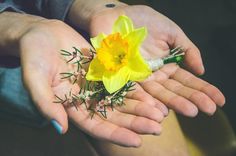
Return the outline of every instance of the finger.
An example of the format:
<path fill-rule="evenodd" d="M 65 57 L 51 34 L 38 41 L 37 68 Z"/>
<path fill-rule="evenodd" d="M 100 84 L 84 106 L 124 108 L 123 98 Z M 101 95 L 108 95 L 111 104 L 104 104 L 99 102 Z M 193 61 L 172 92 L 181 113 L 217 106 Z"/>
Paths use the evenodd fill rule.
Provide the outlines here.
<path fill-rule="evenodd" d="M 126 113 L 134 115 L 148 118 L 155 121 L 160 122 L 164 119 L 164 115 L 163 114 L 160 110 L 145 103 L 137 100 L 129 99 L 126 98 L 124 101 L 125 105 L 123 106 L 117 106 L 116 109 L 117 110 L 123 113 Z"/>
<path fill-rule="evenodd" d="M 199 50 L 185 34 L 182 30 L 179 30 L 176 36 L 176 38 L 174 42 L 174 47 L 179 46 L 183 47 L 183 48 L 185 51 L 185 57 L 184 61 L 187 68 L 188 68 L 193 72 L 196 74 L 202 75 L 204 72 L 204 66 L 202 60 L 201 55 Z"/>
<path fill-rule="evenodd" d="M 137 83 L 136 83 L 134 87 L 134 90 L 127 93 L 126 97 L 130 99 L 132 99 L 140 101 L 145 102 L 145 104 L 147 104 L 151 106 L 153 106 L 157 108 L 162 112 L 164 116 L 167 116 L 168 114 L 168 109 L 163 103 L 158 100 L 157 100 L 154 98 L 149 94 Z"/>
<path fill-rule="evenodd" d="M 25 84 L 28 89 L 31 96 L 34 102 L 39 110 L 48 120 L 53 121 L 52 123 L 60 134 L 62 134 L 66 132 L 68 128 L 68 124 L 67 115 L 62 105 L 54 103 L 54 94 L 53 94 L 51 86 L 44 73 L 32 70 L 27 70 L 31 72 L 23 71 L 23 75 Z M 36 80 L 40 80 L 40 82 L 38 81 Z"/>
<path fill-rule="evenodd" d="M 162 67 L 162 68 L 153 74 L 154 75 L 150 77 L 148 81 L 155 81 L 161 83 L 165 82 L 167 79 L 171 78 L 179 82 L 185 86 L 202 92 L 204 93 L 212 99 L 217 105 L 222 106 L 223 106 L 225 102 L 225 98 L 223 94 L 221 93 L 219 89 L 205 81 L 199 78 L 187 71 L 179 67 L 178 65 L 174 64 L 169 64 Z"/>
<path fill-rule="evenodd" d="M 92 119 L 89 113 L 86 109 L 87 108 L 81 108 L 81 105 L 78 106 L 78 111 L 73 107 L 67 108 L 67 111 L 70 118 L 75 125 L 90 135 L 99 139 L 106 140 L 122 146 L 135 147 L 139 147 L 141 144 L 141 138 L 137 134 L 132 131 L 114 124 L 102 119 L 96 115 L 94 115 Z"/>
<path fill-rule="evenodd" d="M 109 110 L 111 111 L 107 110 L 107 120 L 119 126 L 124 127 L 137 133 L 142 134 L 150 134 L 159 135 L 161 132 L 161 126 L 159 123 L 144 117 L 141 117 L 129 114 L 124 113 L 114 110 L 115 111 Z"/>
<path fill-rule="evenodd" d="M 165 117 L 169 114 L 169 110 L 168 109 L 162 102 L 157 99 L 155 99 L 156 103 L 156 108 L 157 108 L 162 111 L 162 112 Z"/>
<path fill-rule="evenodd" d="M 212 115 L 216 110 L 216 106 L 214 102 L 205 94 L 204 93 L 199 91 L 185 86 L 175 80 L 169 79 L 163 83 L 163 85 L 164 87 L 173 92 L 183 97 L 184 97 L 189 100 L 193 103 L 202 111 L 210 115 Z"/>
<path fill-rule="evenodd" d="M 197 77 L 190 73 L 185 70 L 178 67 L 179 68 L 176 68 L 175 72 L 169 73 L 171 78 L 172 78 L 186 86 L 192 88 L 196 90 L 198 90 L 204 93 L 212 99 L 217 105 L 222 106 L 223 106 L 225 102 L 225 98 L 223 94 L 221 93 L 219 89 L 205 81 Z M 165 66 L 162 70 L 161 68 L 162 71 L 167 72 L 169 72 L 165 70 Z"/>
<path fill-rule="evenodd" d="M 170 91 L 164 87 L 160 84 L 154 81 L 147 81 L 142 83 L 143 88 L 154 97 L 158 99 L 167 105 L 168 107 L 173 109 L 179 113 L 191 117 L 193 117 L 197 115 L 198 111 L 197 107 L 190 101 Z"/>

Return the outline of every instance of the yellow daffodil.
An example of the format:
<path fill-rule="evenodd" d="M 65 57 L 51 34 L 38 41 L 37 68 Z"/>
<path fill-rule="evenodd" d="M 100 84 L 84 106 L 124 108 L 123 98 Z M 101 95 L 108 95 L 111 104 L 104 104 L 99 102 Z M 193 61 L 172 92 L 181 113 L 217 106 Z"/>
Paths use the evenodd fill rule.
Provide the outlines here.
<path fill-rule="evenodd" d="M 145 79 L 151 74 L 151 70 L 142 57 L 140 53 L 139 48 L 142 42 L 146 36 L 147 32 L 146 28 L 142 27 L 142 28 L 135 29 L 131 20 L 126 16 L 120 16 L 113 25 L 112 32 L 110 35 L 100 34 L 95 38 L 91 38 L 91 42 L 96 51 L 97 54 L 90 64 L 88 72 L 85 79 L 92 81 L 102 81 L 106 89 L 109 93 L 113 93 L 123 87 L 129 80 L 134 81 L 140 81 Z"/>

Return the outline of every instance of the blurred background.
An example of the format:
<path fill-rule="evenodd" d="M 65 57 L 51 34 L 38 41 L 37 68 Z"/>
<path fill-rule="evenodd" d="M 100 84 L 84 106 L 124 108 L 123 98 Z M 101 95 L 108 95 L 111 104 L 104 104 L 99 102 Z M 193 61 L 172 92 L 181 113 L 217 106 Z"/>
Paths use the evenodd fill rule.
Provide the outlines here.
<path fill-rule="evenodd" d="M 185 0 L 123 0 L 130 4 L 147 4 L 174 21 L 182 28 L 187 35 L 198 47 L 201 51 L 202 57 L 205 65 L 206 73 L 201 77 L 217 86 L 223 92 L 226 97 L 226 104 L 223 108 L 218 110 L 214 116 L 210 117 L 200 113 L 197 117 L 192 119 L 178 116 L 179 121 L 186 138 L 196 145 L 199 149 L 203 151 L 203 155 L 216 156 L 234 156 L 236 147 L 235 135 L 236 127 L 236 39 L 236 0 L 199 0 L 195 1 Z M 75 127 L 71 126 L 69 132 L 62 137 L 56 134 L 54 129 L 50 126 L 38 129 L 15 124 L 4 120 L 0 117 L 0 156 L 19 156 L 23 155 L 42 156 L 46 155 L 69 156 L 77 155 L 79 150 L 81 155 L 89 155 L 93 154 L 93 149 L 87 149 L 86 142 L 81 143 L 80 138 L 83 140 L 83 135 L 79 134 Z M 201 156 L 197 154 L 193 153 L 193 156 Z"/>

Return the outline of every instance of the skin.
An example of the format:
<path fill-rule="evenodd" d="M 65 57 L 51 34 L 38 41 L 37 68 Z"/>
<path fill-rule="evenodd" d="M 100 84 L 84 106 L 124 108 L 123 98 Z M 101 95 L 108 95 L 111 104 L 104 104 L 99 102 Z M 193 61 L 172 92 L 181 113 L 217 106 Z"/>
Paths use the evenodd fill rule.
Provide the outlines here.
<path fill-rule="evenodd" d="M 76 125 L 91 136 L 104 140 L 110 141 L 119 145 L 134 147 L 138 147 L 141 143 L 141 137 L 137 134 L 159 134 L 162 126 L 158 123 L 163 120 L 163 116 L 167 114 L 165 105 L 184 115 L 193 116 L 197 114 L 198 109 L 209 114 L 213 114 L 217 105 L 222 106 L 224 103 L 224 98 L 222 94 L 218 89 L 177 66 L 173 64 L 167 65 L 160 70 L 156 72 L 146 81 L 136 85 L 137 89 L 128 95 L 126 101 L 127 107 L 122 108 L 118 108 L 114 111 L 108 112 L 108 117 L 106 121 L 98 116 L 96 116 L 91 120 L 87 111 L 83 106 L 78 105 L 79 113 L 72 107 L 67 107 L 53 103 L 54 99 L 54 95 L 62 96 L 69 91 L 72 86 L 68 81 L 62 81 L 60 77 L 60 73 L 72 69 L 61 58 L 59 51 L 62 49 L 70 50 L 72 46 L 80 47 L 84 53 L 91 47 L 79 34 L 66 24 L 60 21 L 43 19 L 36 16 L 21 15 L 13 13 L 2 13 L 0 16 L 0 28 L 5 28 L 0 31 L 6 33 L 5 37 L 1 38 L 0 45 L 1 50 L 10 55 L 20 56 L 23 70 L 23 77 L 25 85 L 28 89 L 36 105 L 39 109 L 49 120 L 54 119 L 63 127 L 63 134 L 68 130 L 68 118 Z M 197 74 L 202 74 L 204 71 L 199 51 L 178 26 L 162 15 L 148 7 L 144 6 L 128 6 L 122 3 L 114 9 L 106 9 L 101 1 L 94 3 L 88 1 L 83 6 L 81 1 L 75 1 L 68 16 L 71 23 L 89 31 L 92 36 L 94 36 L 101 32 L 109 33 L 113 23 L 119 15 L 125 14 L 131 18 L 137 27 L 146 25 L 150 33 L 143 45 L 141 49 L 145 58 L 158 57 L 162 57 L 166 55 L 169 48 L 181 45 L 186 49 L 186 66 Z M 10 22 L 18 19 L 22 28 L 17 27 L 16 22 Z M 80 6 L 88 10 L 81 13 Z M 72 88 L 75 92 L 79 90 L 79 86 Z M 141 15 L 146 18 L 140 18 L 140 9 L 143 10 Z M 34 83 L 39 79 L 41 83 Z M 162 94 L 156 93 L 162 92 Z M 205 105 L 200 104 L 205 103 Z"/>
<path fill-rule="evenodd" d="M 217 106 L 223 106 L 225 102 L 225 98 L 219 89 L 205 81 L 198 78 L 186 70 L 187 69 L 194 73 L 200 75 L 204 73 L 204 69 L 200 53 L 198 49 L 175 23 L 160 13 L 147 6 L 141 5 L 136 5 L 130 6 L 117 1 L 106 1 L 101 0 L 98 4 L 87 3 L 87 9 L 81 11 L 86 12 L 91 12 L 86 14 L 87 18 L 86 25 L 81 25 L 81 28 L 90 32 L 91 36 L 95 36 L 102 32 L 109 34 L 111 31 L 112 25 L 119 15 L 128 15 L 133 21 L 136 28 L 144 26 L 148 29 L 148 35 L 141 47 L 141 54 L 147 59 L 165 57 L 170 49 L 177 46 L 182 46 L 185 51 L 185 59 L 184 63 L 186 68 L 185 70 L 174 64 L 170 64 L 166 65 L 161 69 L 155 72 L 146 81 L 139 83 L 147 93 L 163 104 L 177 112 L 190 117 L 196 116 L 199 110 L 210 115 L 214 114 Z M 69 17 L 73 24 L 80 26 L 81 17 L 76 15 L 75 10 L 79 10 L 80 4 L 83 3 L 79 0 L 73 5 L 69 15 Z M 104 4 L 111 3 L 117 4 L 115 8 L 106 8 Z M 140 100 L 144 101 L 141 96 Z"/>
<path fill-rule="evenodd" d="M 170 111 L 169 115 L 168 115 L 162 123 L 163 129 L 163 133 L 159 136 L 143 135 L 141 136 L 143 144 L 138 148 L 129 148 L 123 147 L 113 144 L 94 139 L 90 141 L 95 148 L 99 155 L 106 156 L 160 156 L 174 156 L 178 155 L 185 156 L 189 156 L 190 154 L 188 150 L 188 147 L 185 141 L 184 135 L 181 130 L 181 128 L 173 111 Z"/>
<path fill-rule="evenodd" d="M 72 51 L 72 45 L 80 48 L 85 55 L 91 47 L 87 41 L 69 26 L 62 22 L 57 20 L 48 20 L 39 17 L 8 12 L 5 12 L 0 15 L 0 29 L 4 37 L 1 38 L 0 42 L 2 55 L 12 55 L 20 57 L 21 61 L 23 81 L 37 107 L 48 120 L 55 120 L 62 126 L 63 134 L 68 130 L 68 118 L 79 128 L 88 134 L 96 138 L 103 140 L 110 141 L 119 145 L 135 147 L 140 146 L 141 142 L 141 137 L 137 134 L 153 134 L 158 135 L 161 131 L 161 127 L 160 122 L 163 120 L 164 114 L 155 106 L 157 102 L 137 84 L 136 87 L 137 89 L 129 94 L 125 100 L 127 107 L 125 107 L 108 112 L 108 116 L 106 120 L 97 115 L 95 115 L 91 121 L 89 113 L 84 106 L 77 104 L 78 112 L 74 107 L 62 106 L 64 105 L 54 103 L 55 99 L 55 95 L 62 97 L 69 92 L 72 87 L 73 94 L 79 91 L 79 85 L 72 85 L 68 79 L 64 80 L 61 79 L 60 73 L 72 70 L 74 67 L 67 64 L 60 54 L 61 49 Z M 147 104 L 136 98 L 136 92 L 143 94 L 149 103 Z M 18 29 L 18 25 L 23 26 Z M 15 48 L 10 48 L 12 46 Z"/>
<path fill-rule="evenodd" d="M 141 53 L 146 59 L 163 57 L 167 55 L 169 50 L 177 46 L 182 46 L 185 51 L 185 59 L 184 61 L 185 69 L 181 68 L 175 64 L 164 65 L 164 67 L 154 73 L 146 80 L 139 85 L 150 95 L 158 101 L 160 107 L 164 105 L 183 115 L 190 117 L 196 116 L 199 110 L 209 115 L 213 115 L 216 110 L 217 106 L 223 107 L 225 100 L 224 95 L 214 86 L 196 76 L 204 74 L 204 68 L 199 50 L 184 33 L 181 28 L 168 18 L 149 7 L 140 5 L 129 6 L 121 2 L 110 0 L 103 0 L 97 1 L 87 0 L 85 4 L 83 1 L 77 0 L 73 5 L 68 15 L 69 19 L 73 25 L 77 26 L 90 33 L 91 36 L 95 36 L 102 32 L 108 34 L 111 32 L 112 25 L 119 15 L 126 15 L 132 19 L 136 28 L 144 26 L 148 29 L 148 35 L 141 47 Z M 137 149 L 128 149 L 120 147 L 101 141 L 94 140 L 94 146 L 101 155 L 114 155 L 115 152 L 118 155 L 183 155 L 189 155 L 187 147 L 181 129 L 177 129 L 178 125 L 175 116 L 171 115 L 163 122 L 165 129 L 161 137 L 154 137 L 142 136 L 144 145 Z M 149 101 L 136 91 L 136 97 L 142 101 L 147 102 Z M 117 6 L 113 8 L 106 8 L 105 4 L 112 3 Z M 179 150 L 169 150 L 169 147 L 172 147 Z M 172 137 L 171 141 L 168 140 Z"/>

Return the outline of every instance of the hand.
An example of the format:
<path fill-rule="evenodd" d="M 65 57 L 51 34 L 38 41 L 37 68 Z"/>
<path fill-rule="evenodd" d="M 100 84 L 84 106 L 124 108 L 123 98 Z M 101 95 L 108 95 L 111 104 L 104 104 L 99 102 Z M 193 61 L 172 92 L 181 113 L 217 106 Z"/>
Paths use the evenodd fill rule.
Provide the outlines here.
<path fill-rule="evenodd" d="M 198 109 L 203 112 L 207 113 L 208 115 L 212 115 L 216 110 L 216 105 L 221 106 L 225 103 L 224 95 L 214 86 L 205 81 L 198 78 L 194 75 L 175 64 L 166 64 L 159 70 L 153 73 L 148 79 L 141 83 L 141 86 L 149 93 L 154 97 L 161 100 L 164 103 L 170 108 L 174 109 L 175 111 L 184 115 L 192 117 L 197 115 Z"/>
<path fill-rule="evenodd" d="M 148 35 L 141 47 L 141 51 L 143 55 L 146 59 L 155 58 L 161 58 L 167 55 L 170 49 L 178 46 L 182 46 L 185 50 L 186 53 L 185 58 L 185 63 L 188 68 L 197 74 L 204 74 L 204 69 L 200 53 L 197 47 L 191 42 L 180 28 L 172 21 L 163 15 L 149 7 L 141 5 L 140 6 L 136 5 L 133 6 L 123 5 L 122 6 L 118 6 L 112 9 L 102 10 L 104 11 L 98 11 L 98 13 L 94 13 L 93 17 L 91 18 L 89 30 L 91 36 L 95 36 L 102 32 L 109 34 L 111 31 L 112 25 L 119 15 L 125 14 L 133 20 L 135 27 L 141 27 L 145 26 L 148 30 Z"/>
<path fill-rule="evenodd" d="M 130 17 L 133 21 L 136 27 L 146 26 L 148 30 L 148 35 L 141 48 L 141 52 L 146 59 L 162 57 L 166 56 L 171 48 L 178 46 L 182 46 L 185 50 L 185 66 L 196 74 L 204 74 L 204 69 L 200 53 L 197 47 L 191 42 L 180 28 L 171 20 L 149 7 L 140 5 L 129 6 L 124 4 L 120 5 L 118 3 L 117 7 L 110 9 L 101 9 L 98 11 L 93 12 L 89 23 L 88 30 L 93 37 L 102 32 L 109 34 L 111 31 L 112 26 L 117 17 L 124 14 Z M 172 65 L 173 69 L 170 69 L 171 65 L 167 65 L 162 70 L 155 72 L 149 80 L 140 84 L 148 93 L 176 111 L 188 116 L 196 116 L 198 109 L 209 114 L 213 114 L 216 109 L 216 105 L 221 106 L 225 103 L 224 95 L 215 87 L 202 80 L 197 78 L 185 70 Z M 193 84 L 188 83 L 186 85 L 187 77 Z M 182 89 L 177 89 L 178 87 Z M 159 92 L 161 90 L 164 92 Z"/>
<path fill-rule="evenodd" d="M 76 103 L 78 110 L 71 106 L 54 103 L 55 99 L 55 95 L 62 98 L 72 90 L 73 94 L 79 91 L 79 85 L 72 85 L 68 79 L 61 80 L 60 73 L 71 70 L 75 67 L 67 65 L 66 61 L 61 58 L 60 50 L 73 50 L 72 46 L 80 48 L 84 54 L 91 48 L 89 44 L 80 35 L 67 25 L 59 21 L 53 20 L 42 20 L 39 22 L 32 24 L 20 38 L 19 43 L 21 60 L 23 72 L 23 78 L 25 85 L 29 91 L 34 102 L 40 111 L 50 120 L 56 120 L 62 128 L 61 133 L 65 133 L 68 128 L 68 116 L 74 124 L 87 133 L 92 136 L 126 146 L 140 146 L 141 140 L 138 134 L 159 134 L 161 130 L 160 122 L 163 120 L 163 115 L 161 111 L 154 106 L 159 104 L 137 84 L 136 87 L 137 89 L 129 94 L 125 100 L 126 106 L 117 108 L 113 111 L 110 110 L 107 114 L 107 119 L 103 119 L 99 116 L 95 115 L 92 120 L 88 111 L 83 104 Z M 149 105 L 139 100 L 141 94 L 149 103 Z"/>

